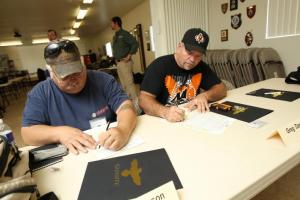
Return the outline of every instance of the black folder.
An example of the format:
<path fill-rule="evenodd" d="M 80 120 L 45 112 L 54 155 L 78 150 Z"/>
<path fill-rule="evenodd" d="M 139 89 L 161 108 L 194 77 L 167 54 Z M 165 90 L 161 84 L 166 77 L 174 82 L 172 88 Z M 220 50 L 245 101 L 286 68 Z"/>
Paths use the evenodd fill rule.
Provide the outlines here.
<path fill-rule="evenodd" d="M 282 90 L 269 89 L 261 88 L 263 89 L 259 89 L 248 93 L 246 94 L 249 95 L 261 97 L 273 99 L 286 101 L 291 102 L 300 98 L 300 94 L 299 92 L 295 92 Z"/>
<path fill-rule="evenodd" d="M 172 180 L 177 190 L 183 187 L 173 167 L 165 149 L 155 150 L 108 159 L 96 161 L 88 163 L 78 199 L 81 200 L 97 200 L 101 199 L 108 200 L 126 200 L 137 197 L 158 187 Z"/>
<path fill-rule="evenodd" d="M 225 111 L 218 109 L 214 108 L 210 108 L 211 111 L 222 115 L 237 119 L 249 123 L 258 119 L 274 111 L 272 110 L 266 109 L 248 105 L 236 103 L 234 102 L 226 101 L 222 103 L 225 104 L 232 106 L 232 109 L 229 111 Z"/>

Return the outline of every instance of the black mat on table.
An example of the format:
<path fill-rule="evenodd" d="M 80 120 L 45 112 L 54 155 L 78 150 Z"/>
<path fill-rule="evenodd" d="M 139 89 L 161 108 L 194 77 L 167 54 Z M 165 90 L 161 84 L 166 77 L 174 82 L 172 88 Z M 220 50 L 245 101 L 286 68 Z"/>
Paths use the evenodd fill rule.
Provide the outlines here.
<path fill-rule="evenodd" d="M 210 108 L 211 111 L 222 115 L 237 119 L 243 121 L 247 122 L 251 122 L 256 120 L 274 111 L 262 108 L 251 106 L 243 104 L 235 103 L 236 102 L 225 101 L 227 102 L 222 102 L 222 103 L 230 105 L 234 108 L 233 109 L 229 111 L 218 110 L 213 108 Z"/>
<path fill-rule="evenodd" d="M 263 97 L 267 98 L 280 100 L 287 101 L 291 102 L 299 98 L 300 98 L 300 93 L 298 92 L 294 92 L 281 90 L 269 89 L 261 88 L 263 89 L 256 90 L 246 94 L 249 95 L 261 97 Z"/>
<path fill-rule="evenodd" d="M 136 198 L 172 180 L 177 190 L 183 187 L 173 167 L 165 149 L 155 150 L 108 159 L 96 161 L 88 163 L 78 199 L 81 200 L 96 200 L 100 199 L 119 200 Z"/>

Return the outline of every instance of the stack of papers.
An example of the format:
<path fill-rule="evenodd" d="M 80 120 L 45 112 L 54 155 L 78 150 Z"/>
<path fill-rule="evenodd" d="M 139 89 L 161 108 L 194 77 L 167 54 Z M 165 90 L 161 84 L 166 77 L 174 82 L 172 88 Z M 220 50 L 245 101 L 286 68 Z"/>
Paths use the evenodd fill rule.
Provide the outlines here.
<path fill-rule="evenodd" d="M 98 151 L 97 158 L 98 159 L 102 159 L 110 157 L 120 152 L 120 151 L 124 151 L 128 149 L 130 149 L 144 143 L 144 140 L 140 137 L 136 135 L 131 135 L 131 136 L 127 144 L 119 151 L 114 151 L 107 149 L 103 148 L 105 147 L 100 147 L 100 148 L 95 150 L 97 153 Z M 93 137 L 95 141 L 98 141 L 99 135 L 104 132 L 106 131 L 106 125 L 104 125 L 102 126 L 93 128 L 86 131 L 85 132 Z M 116 123 L 112 123 L 110 127 L 114 127 L 118 124 Z"/>
<path fill-rule="evenodd" d="M 213 134 L 222 134 L 228 126 L 229 127 L 235 120 L 235 119 L 220 115 L 211 112 L 201 113 L 197 112 L 199 111 L 194 111 L 190 112 L 187 112 L 186 116 L 186 120 L 182 123 L 198 131 L 202 131 Z"/>

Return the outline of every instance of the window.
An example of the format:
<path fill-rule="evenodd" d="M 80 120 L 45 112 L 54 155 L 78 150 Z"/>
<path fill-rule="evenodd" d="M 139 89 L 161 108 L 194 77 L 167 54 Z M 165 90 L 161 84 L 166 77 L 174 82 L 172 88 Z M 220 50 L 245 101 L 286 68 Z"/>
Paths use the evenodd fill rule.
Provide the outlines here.
<path fill-rule="evenodd" d="M 154 36 L 153 32 L 153 28 L 151 25 L 149 28 L 150 35 L 150 39 L 151 49 L 154 53 L 155 49 Z"/>
<path fill-rule="evenodd" d="M 300 0 L 268 0 L 267 11 L 266 35 L 267 39 L 279 37 L 285 37 L 289 36 L 300 35 Z"/>
<path fill-rule="evenodd" d="M 110 42 L 109 42 L 105 44 L 105 47 L 107 56 L 112 57 L 113 57 L 112 49 L 111 44 Z"/>

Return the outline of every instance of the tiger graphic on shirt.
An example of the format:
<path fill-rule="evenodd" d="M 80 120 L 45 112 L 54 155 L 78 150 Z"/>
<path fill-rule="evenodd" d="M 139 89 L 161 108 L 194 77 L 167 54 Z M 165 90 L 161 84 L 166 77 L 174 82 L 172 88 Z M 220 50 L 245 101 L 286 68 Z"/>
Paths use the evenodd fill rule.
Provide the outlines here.
<path fill-rule="evenodd" d="M 197 96 L 197 90 L 199 89 L 202 78 L 202 73 L 196 73 L 198 74 L 184 76 L 168 75 L 165 78 L 165 86 L 167 90 L 169 95 L 168 97 L 167 104 L 172 105 L 176 105 L 180 104 L 185 103 Z"/>

